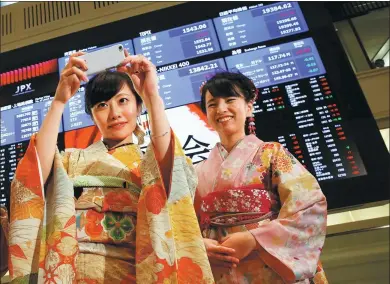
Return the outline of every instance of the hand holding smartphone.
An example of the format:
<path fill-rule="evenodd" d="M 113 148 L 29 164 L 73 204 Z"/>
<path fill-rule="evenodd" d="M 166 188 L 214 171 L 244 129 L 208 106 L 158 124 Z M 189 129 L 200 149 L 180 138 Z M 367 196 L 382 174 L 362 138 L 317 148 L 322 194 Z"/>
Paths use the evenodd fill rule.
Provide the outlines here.
<path fill-rule="evenodd" d="M 116 67 L 118 65 L 126 58 L 125 53 L 125 49 L 122 44 L 118 44 L 112 46 L 95 51 L 80 56 L 78 57 L 82 59 L 86 62 L 88 69 L 85 73 L 88 77 L 92 75 L 96 74 L 102 71 Z"/>

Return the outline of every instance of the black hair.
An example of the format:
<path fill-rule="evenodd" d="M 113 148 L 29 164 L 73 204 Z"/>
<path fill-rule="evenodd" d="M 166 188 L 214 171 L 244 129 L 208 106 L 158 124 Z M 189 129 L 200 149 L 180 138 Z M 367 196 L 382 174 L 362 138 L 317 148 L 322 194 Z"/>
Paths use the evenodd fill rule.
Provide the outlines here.
<path fill-rule="evenodd" d="M 254 84 L 251 79 L 240 73 L 228 72 L 220 72 L 215 74 L 212 78 L 207 81 L 201 90 L 201 108 L 204 113 L 206 113 L 206 93 L 208 90 L 213 97 L 239 97 L 243 96 L 244 99 L 247 103 L 254 100 L 256 98 L 257 90 Z"/>
<path fill-rule="evenodd" d="M 102 71 L 89 80 L 90 81 L 86 84 L 85 95 L 85 112 L 91 116 L 92 114 L 91 110 L 96 104 L 101 102 L 110 100 L 114 96 L 121 90 L 124 84 L 127 84 L 134 95 L 136 99 L 137 107 L 142 106 L 142 99 L 135 90 L 134 86 L 130 78 L 126 73 L 115 71 Z"/>

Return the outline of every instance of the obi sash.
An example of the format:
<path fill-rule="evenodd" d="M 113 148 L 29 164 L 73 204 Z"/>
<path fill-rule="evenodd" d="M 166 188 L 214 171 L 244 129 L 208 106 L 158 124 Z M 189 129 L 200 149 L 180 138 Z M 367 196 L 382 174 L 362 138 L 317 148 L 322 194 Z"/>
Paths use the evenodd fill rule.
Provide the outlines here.
<path fill-rule="evenodd" d="M 273 219 L 276 214 L 271 209 L 272 204 L 270 196 L 267 190 L 264 189 L 264 185 L 249 185 L 236 188 L 212 192 L 201 199 L 200 212 L 200 221 L 202 230 L 207 229 L 211 226 L 217 226 L 228 227 L 247 224 L 254 223 L 267 219 Z"/>

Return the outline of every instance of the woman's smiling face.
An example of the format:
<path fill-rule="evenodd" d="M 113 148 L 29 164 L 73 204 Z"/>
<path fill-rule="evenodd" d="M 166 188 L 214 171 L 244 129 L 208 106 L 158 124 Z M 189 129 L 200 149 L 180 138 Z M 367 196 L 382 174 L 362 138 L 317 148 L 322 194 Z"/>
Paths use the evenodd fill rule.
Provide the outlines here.
<path fill-rule="evenodd" d="M 117 94 L 115 94 L 110 100 L 100 102 L 94 105 L 91 111 L 92 113 L 92 117 L 96 125 L 99 129 L 104 139 L 108 139 L 114 141 L 122 141 L 128 138 L 132 139 L 132 134 L 136 126 L 137 116 L 139 112 L 135 96 L 132 92 L 126 82 Z"/>
<path fill-rule="evenodd" d="M 218 132 L 219 136 L 229 136 L 241 133 L 245 134 L 245 122 L 247 117 L 251 114 L 252 108 L 252 104 L 246 102 L 243 96 L 217 97 L 213 97 L 211 93 L 207 90 L 205 99 L 206 103 L 206 108 L 207 118 L 210 125 Z M 241 93 L 238 91 L 239 95 Z"/>

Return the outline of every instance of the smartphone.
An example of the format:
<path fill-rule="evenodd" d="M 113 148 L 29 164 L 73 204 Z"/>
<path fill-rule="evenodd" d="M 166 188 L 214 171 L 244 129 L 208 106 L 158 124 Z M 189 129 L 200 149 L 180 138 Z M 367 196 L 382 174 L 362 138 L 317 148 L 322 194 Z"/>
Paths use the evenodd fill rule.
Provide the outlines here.
<path fill-rule="evenodd" d="M 88 77 L 98 73 L 105 70 L 110 69 L 115 67 L 121 63 L 125 58 L 124 48 L 122 44 L 118 44 L 112 46 L 95 51 L 80 56 L 78 57 L 85 60 L 88 68 L 85 72 Z"/>

